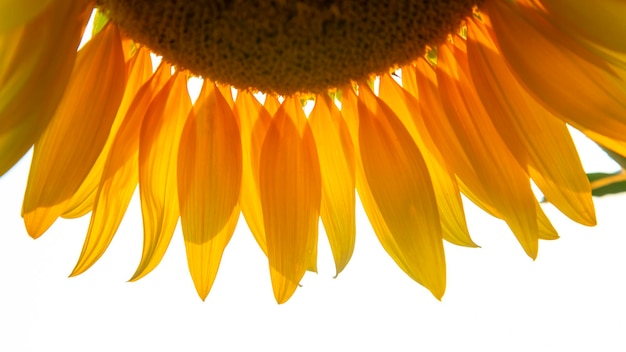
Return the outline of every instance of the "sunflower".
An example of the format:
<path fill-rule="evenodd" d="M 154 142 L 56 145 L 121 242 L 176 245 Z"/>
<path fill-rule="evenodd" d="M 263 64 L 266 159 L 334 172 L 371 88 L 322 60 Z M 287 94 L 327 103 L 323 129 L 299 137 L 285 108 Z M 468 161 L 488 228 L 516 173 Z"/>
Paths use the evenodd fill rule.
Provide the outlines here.
<path fill-rule="evenodd" d="M 27 3 L 10 0 L 0 3 L 0 175 L 5 173 L 34 145 L 34 150 L 22 211 L 28 234 L 37 239 L 60 217 L 73 218 L 92 213 L 84 247 L 72 275 L 83 273 L 100 258 L 111 241 L 138 184 L 144 227 L 143 253 L 133 281 L 155 269 L 165 252 L 180 217 L 189 269 L 198 294 L 204 300 L 212 286 L 223 253 L 241 213 L 268 261 L 274 295 L 280 304 L 291 298 L 306 270 L 316 271 L 318 222 L 321 217 L 339 275 L 354 251 L 356 189 L 381 245 L 405 273 L 441 299 L 446 285 L 443 240 L 462 246 L 476 247 L 467 230 L 461 193 L 490 214 L 506 222 L 529 257 L 537 257 L 539 239 L 559 238 L 532 190 L 533 183 L 564 215 L 584 225 L 596 224 L 591 189 L 568 130 L 570 124 L 604 147 L 626 156 L 626 4 L 623 0 L 579 1 L 551 0 L 342 1 L 74 0 L 34 0 Z M 192 102 L 186 85 L 193 76 L 204 79 L 198 98 Z M 96 13 L 92 38 L 77 51 L 91 13 Z M 151 52 L 163 56 L 163 61 L 153 70 Z M 307 115 L 302 107 L 313 102 L 313 109 Z"/>

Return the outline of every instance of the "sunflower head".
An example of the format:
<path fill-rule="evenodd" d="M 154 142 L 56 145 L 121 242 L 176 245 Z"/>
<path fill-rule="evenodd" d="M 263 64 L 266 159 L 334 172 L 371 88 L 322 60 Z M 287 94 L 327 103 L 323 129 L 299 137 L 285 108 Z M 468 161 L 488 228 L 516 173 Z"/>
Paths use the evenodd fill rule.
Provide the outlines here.
<path fill-rule="evenodd" d="M 228 84 L 239 89 L 249 89 L 285 95 L 301 92 L 317 93 L 366 79 L 371 75 L 383 73 L 392 68 L 409 63 L 422 55 L 427 46 L 439 43 L 458 29 L 463 18 L 471 13 L 476 0 L 427 1 L 423 0 L 373 1 L 349 0 L 301 0 L 297 1 L 275 0 L 175 0 L 161 1 L 139 0 L 101 0 L 100 4 L 117 24 L 132 38 L 146 45 L 170 61 L 210 80 Z"/>

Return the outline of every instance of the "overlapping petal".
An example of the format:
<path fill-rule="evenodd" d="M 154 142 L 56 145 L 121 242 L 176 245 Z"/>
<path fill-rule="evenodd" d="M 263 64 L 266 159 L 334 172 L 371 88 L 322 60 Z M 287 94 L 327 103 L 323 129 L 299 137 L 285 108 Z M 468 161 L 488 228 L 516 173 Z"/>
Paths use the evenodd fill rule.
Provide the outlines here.
<path fill-rule="evenodd" d="M 261 152 L 259 179 L 263 217 L 272 285 L 277 302 L 282 303 L 291 297 L 305 272 L 310 266 L 316 252 L 318 223 L 321 198 L 320 168 L 314 139 L 299 102 L 293 98 L 287 98 L 279 108 L 272 120 L 264 141 Z"/>
<path fill-rule="evenodd" d="M 486 180 L 482 184 L 490 196 L 490 200 L 509 225 L 528 255 L 533 258 L 537 256 L 538 244 L 537 215 L 535 206 L 536 200 L 530 188 L 529 176 L 519 164 L 497 131 L 474 89 L 466 67 L 466 54 L 463 41 L 459 40 L 452 44 L 442 44 L 438 49 L 437 77 L 440 93 L 447 118 L 457 139 L 463 145 L 471 164 L 481 180 Z"/>
<path fill-rule="evenodd" d="M 150 80 L 143 85 L 137 93 L 125 116 L 111 147 L 96 194 L 88 231 L 79 259 L 71 275 L 77 275 L 83 272 L 93 265 L 102 255 L 110 243 L 120 224 L 128 206 L 138 182 L 138 164 L 139 142 L 141 127 L 151 102 L 169 80 L 171 65 L 161 64 Z"/>
<path fill-rule="evenodd" d="M 128 63 L 127 63 L 129 74 L 123 97 L 120 104 L 115 118 L 111 126 L 109 136 L 96 161 L 78 189 L 74 194 L 68 204 L 62 216 L 68 218 L 74 218 L 82 216 L 92 210 L 98 186 L 108 157 L 114 140 L 131 104 L 134 102 L 136 93 L 153 74 L 151 61 L 148 49 L 142 46 L 136 53 Z"/>
<path fill-rule="evenodd" d="M 380 82 L 380 97 L 393 111 L 407 129 L 420 151 L 428 168 L 437 201 L 444 239 L 458 245 L 476 247 L 470 237 L 467 227 L 461 198 L 455 176 L 452 170 L 447 164 L 430 136 L 421 116 L 417 99 L 401 87 L 387 74 L 382 76 Z"/>
<path fill-rule="evenodd" d="M 38 14 L 32 21 L 6 31 L 0 30 L 0 97 L 0 176 L 10 169 L 39 138 L 51 120 L 62 96 L 73 69 L 76 56 L 76 50 L 80 42 L 82 31 L 87 22 L 92 8 L 91 1 L 80 0 L 72 1 L 54 1 L 54 6 L 46 6 L 47 0 L 34 1 L 33 7 L 25 8 L 21 1 L 3 0 L 1 7 L 8 11 L 1 10 L 2 26 L 14 27 L 17 23 L 5 22 L 5 17 L 22 21 L 30 16 Z M 26 13 L 21 16 L 9 8 L 24 8 Z"/>
<path fill-rule="evenodd" d="M 141 128 L 139 147 L 139 184 L 144 232 L 144 241 L 141 261 L 131 280 L 135 280 L 150 272 L 160 262 L 171 240 L 180 213 L 179 208 L 177 182 L 177 163 L 181 134 L 191 107 L 191 101 L 187 91 L 185 73 L 177 71 L 154 99 L 147 112 Z"/>
<path fill-rule="evenodd" d="M 19 26 L 28 23 L 43 12 L 48 8 L 53 6 L 57 6 L 60 1 L 46 0 L 35 0 L 29 1 L 29 5 L 25 6 L 21 1 L 11 0 L 0 0 L 0 33 L 14 29 Z"/>
<path fill-rule="evenodd" d="M 189 267 L 198 294 L 204 299 L 213 285 L 224 250 L 231 237 L 241 210 L 259 246 L 267 256 L 274 294 L 279 304 L 289 299 L 307 270 L 316 271 L 318 222 L 320 215 L 326 229 L 338 274 L 348 264 L 355 245 L 355 186 L 382 247 L 407 274 L 441 299 L 446 285 L 443 239 L 458 245 L 473 246 L 465 221 L 461 192 L 487 212 L 507 222 L 529 256 L 537 256 L 538 240 L 559 238 L 531 189 L 531 179 L 557 208 L 572 219 L 586 225 L 596 224 L 590 190 L 566 123 L 613 151 L 626 156 L 626 31 L 622 14 L 626 8 L 622 0 L 600 0 L 593 3 L 556 0 L 485 0 L 464 23 L 460 34 L 450 33 L 449 41 L 436 43 L 429 54 L 401 68 L 402 85 L 389 74 L 378 75 L 378 81 L 354 82 L 336 93 L 318 95 L 308 120 L 301 105 L 314 99 L 313 95 L 266 96 L 263 105 L 248 91 L 235 91 L 228 85 L 206 81 L 193 109 L 186 87 L 189 74 L 163 63 L 153 75 L 148 50 L 118 34 L 116 24 L 104 15 L 96 16 L 95 35 L 77 55 L 76 48 L 94 1 L 33 0 L 24 6 L 13 0 L 0 1 L 0 173 L 5 173 L 34 143 L 35 149 L 23 209 L 24 220 L 31 236 L 38 237 L 60 216 L 77 217 L 92 211 L 90 227 L 73 276 L 89 269 L 108 248 L 138 183 L 145 231 L 141 262 L 131 280 L 142 278 L 158 265 L 168 246 L 180 215 Z"/>
<path fill-rule="evenodd" d="M 398 265 L 412 278 L 426 287 L 439 299 L 443 296 L 445 289 L 445 261 L 443 249 L 441 225 L 435 197 L 427 167 L 417 147 L 409 134 L 390 108 L 376 97 L 367 86 L 362 85 L 358 99 L 352 90 L 343 91 L 342 112 L 347 121 L 358 151 L 356 155 L 357 187 L 361 201 L 370 221 L 381 244 Z"/>
<path fill-rule="evenodd" d="M 238 93 L 235 103 L 234 113 L 239 118 L 241 129 L 242 161 L 242 186 L 239 203 L 246 222 L 257 242 L 263 251 L 267 254 L 267 247 L 265 237 L 265 228 L 263 222 L 263 215 L 260 195 L 259 180 L 260 156 L 264 139 L 271 122 L 271 117 L 269 113 L 258 101 L 253 95 L 245 91 Z"/>
<path fill-rule="evenodd" d="M 316 103 L 309 118 L 311 129 L 315 138 L 317 151 L 319 159 L 322 182 L 321 218 L 329 240 L 335 263 L 337 276 L 345 267 L 353 254 L 356 234 L 355 207 L 355 172 L 354 149 L 347 126 L 339 110 L 328 95 L 317 95 Z"/>
<path fill-rule="evenodd" d="M 474 87 L 499 133 L 522 167 L 526 168 L 530 175 L 549 201 L 559 208 L 563 213 L 579 223 L 595 225 L 595 216 L 589 183 L 566 125 L 531 97 L 510 72 L 498 49 L 489 37 L 485 26 L 478 20 L 468 20 L 467 57 Z"/>
<path fill-rule="evenodd" d="M 484 9 L 486 13 L 484 17 L 491 29 L 490 36 L 495 38 L 503 56 L 517 78 L 535 98 L 565 121 L 577 128 L 588 129 L 614 139 L 623 141 L 626 137 L 626 88 L 624 84 L 624 76 L 620 77 L 612 66 L 604 59 L 562 31 L 544 17 L 545 13 L 526 1 L 515 2 L 505 1 L 490 1 L 485 3 Z"/>
<path fill-rule="evenodd" d="M 91 169 L 107 139 L 125 88 L 126 74 L 120 36 L 115 26 L 108 26 L 79 52 L 73 72 L 63 97 L 50 124 L 35 146 L 22 212 L 28 232 L 33 237 L 39 237 L 63 212 L 67 204 Z"/>

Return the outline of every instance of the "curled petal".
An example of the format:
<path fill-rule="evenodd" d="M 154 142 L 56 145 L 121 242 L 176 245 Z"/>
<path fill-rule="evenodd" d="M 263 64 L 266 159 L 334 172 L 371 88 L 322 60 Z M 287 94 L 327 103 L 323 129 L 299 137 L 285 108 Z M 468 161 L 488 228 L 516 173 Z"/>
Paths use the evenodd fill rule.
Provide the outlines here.
<path fill-rule="evenodd" d="M 88 232 L 80 256 L 71 276 L 79 275 L 93 265 L 103 254 L 110 243 L 120 224 L 128 206 L 138 182 L 138 163 L 139 141 L 141 126 L 151 102 L 169 79 L 171 66 L 162 64 L 150 80 L 143 85 L 137 93 L 112 144 L 95 197 Z"/>
<path fill-rule="evenodd" d="M 141 128 L 139 151 L 139 183 L 144 232 L 144 241 L 141 261 L 131 280 L 137 280 L 151 271 L 161 260 L 169 244 L 179 216 L 179 209 L 177 183 L 177 161 L 181 134 L 191 107 L 191 101 L 188 94 L 184 74 L 176 72 L 165 86 L 154 99 L 147 112 Z"/>

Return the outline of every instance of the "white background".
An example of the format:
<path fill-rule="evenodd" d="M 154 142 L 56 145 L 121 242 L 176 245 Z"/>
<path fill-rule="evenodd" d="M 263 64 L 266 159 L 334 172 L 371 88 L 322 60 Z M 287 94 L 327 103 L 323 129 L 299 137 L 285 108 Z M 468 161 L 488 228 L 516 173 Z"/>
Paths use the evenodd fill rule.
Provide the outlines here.
<path fill-rule="evenodd" d="M 563 238 L 541 242 L 538 260 L 533 262 L 525 254 L 505 225 L 468 205 L 466 210 L 473 239 L 483 248 L 469 249 L 446 244 L 449 288 L 441 303 L 397 268 L 378 243 L 362 210 L 358 208 L 356 249 L 351 263 L 336 280 L 326 237 L 320 236 L 319 274 L 307 274 L 292 299 L 282 306 L 274 303 L 266 261 L 242 219 L 224 256 L 219 274 L 206 303 L 198 299 L 186 268 L 182 236 L 178 230 L 162 263 L 153 273 L 136 283 L 127 283 L 140 259 L 142 235 L 139 204 L 136 198 L 108 251 L 92 269 L 77 278 L 66 278 L 78 258 L 88 223 L 88 217 L 72 221 L 59 221 L 42 237 L 34 242 L 25 232 L 19 213 L 29 165 L 29 156 L 0 180 L 0 351 L 26 351 L 201 350 L 224 351 L 264 350 L 279 351 L 337 351 L 341 350 L 432 351 L 626 351 L 626 197 L 622 195 L 595 199 L 600 226 L 589 228 L 574 224 L 548 205 L 544 208 Z M 589 170 L 616 170 L 603 154 L 583 142 L 583 159 Z"/>

